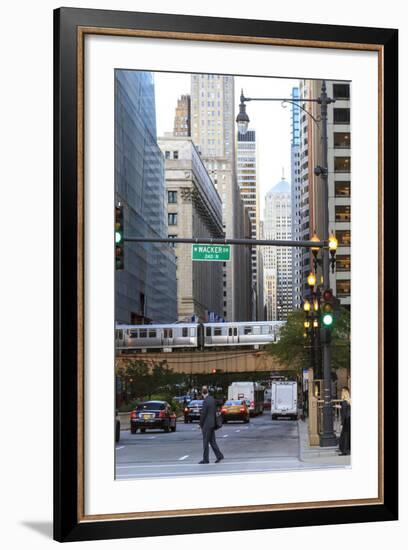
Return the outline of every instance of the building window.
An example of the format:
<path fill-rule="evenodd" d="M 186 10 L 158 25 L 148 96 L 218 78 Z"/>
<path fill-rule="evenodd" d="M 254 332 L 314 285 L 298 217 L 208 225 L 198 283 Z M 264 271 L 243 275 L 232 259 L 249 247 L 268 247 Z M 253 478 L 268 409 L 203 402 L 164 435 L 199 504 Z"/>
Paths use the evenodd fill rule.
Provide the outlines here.
<path fill-rule="evenodd" d="M 168 203 L 175 204 L 177 203 L 177 191 L 168 191 Z"/>
<path fill-rule="evenodd" d="M 351 165 L 351 161 L 350 157 L 335 157 L 334 160 L 334 171 L 337 172 L 342 172 L 349 173 L 350 171 Z"/>
<path fill-rule="evenodd" d="M 335 196 L 338 197 L 350 197 L 350 189 L 351 189 L 350 185 L 350 181 L 336 181 L 335 184 Z"/>
<path fill-rule="evenodd" d="M 337 148 L 350 148 L 350 132 L 334 132 L 334 147 Z"/>
<path fill-rule="evenodd" d="M 350 222 L 351 218 L 350 211 L 350 205 L 336 205 L 335 208 L 335 218 L 336 222 Z"/>
<path fill-rule="evenodd" d="M 177 213 L 169 213 L 168 216 L 168 225 L 177 225 Z"/>
<path fill-rule="evenodd" d="M 174 151 L 173 154 L 173 159 L 177 160 L 179 157 L 178 151 Z"/>
<path fill-rule="evenodd" d="M 175 234 L 171 235 L 168 235 L 168 238 L 171 239 L 177 238 L 177 235 Z M 175 248 L 177 243 L 170 243 L 172 242 L 169 243 L 170 247 Z"/>
<path fill-rule="evenodd" d="M 333 84 L 333 97 L 336 99 L 349 99 L 350 97 L 350 85 L 348 84 Z"/>
<path fill-rule="evenodd" d="M 334 124 L 349 124 L 350 122 L 350 109 L 348 108 L 334 108 L 333 111 L 333 120 Z"/>
<path fill-rule="evenodd" d="M 351 293 L 351 284 L 350 280 L 337 280 L 336 283 L 336 295 L 338 298 L 345 297 L 349 297 Z"/>
<path fill-rule="evenodd" d="M 336 230 L 336 237 L 338 241 L 339 246 L 350 246 L 351 242 L 351 238 L 350 231 L 348 230 Z"/>
<path fill-rule="evenodd" d="M 170 153 L 170 151 L 165 151 L 165 159 L 169 159 L 171 158 Z"/>
<path fill-rule="evenodd" d="M 336 258 L 336 271 L 341 272 L 346 271 L 350 271 L 351 260 L 350 259 L 350 255 L 338 255 L 337 253 Z"/>

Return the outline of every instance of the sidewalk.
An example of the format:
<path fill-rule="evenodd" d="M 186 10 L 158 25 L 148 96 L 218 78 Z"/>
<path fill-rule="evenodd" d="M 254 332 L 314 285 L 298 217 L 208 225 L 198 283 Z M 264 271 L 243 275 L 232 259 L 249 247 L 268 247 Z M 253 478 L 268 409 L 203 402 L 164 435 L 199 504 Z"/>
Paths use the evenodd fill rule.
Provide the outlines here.
<path fill-rule="evenodd" d="M 342 456 L 338 455 L 338 447 L 328 447 L 310 446 L 308 436 L 308 425 L 307 421 L 299 420 L 298 422 L 299 438 L 299 457 L 300 461 L 319 465 L 326 464 L 332 466 L 351 466 L 351 456 Z"/>

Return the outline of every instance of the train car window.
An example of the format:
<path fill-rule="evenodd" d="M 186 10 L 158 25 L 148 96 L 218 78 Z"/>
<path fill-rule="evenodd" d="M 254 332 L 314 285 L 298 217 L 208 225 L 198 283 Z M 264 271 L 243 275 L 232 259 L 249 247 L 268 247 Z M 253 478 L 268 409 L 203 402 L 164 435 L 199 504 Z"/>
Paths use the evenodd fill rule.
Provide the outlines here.
<path fill-rule="evenodd" d="M 238 332 L 238 330 L 235 326 L 234 328 L 234 336 L 237 336 Z"/>
<path fill-rule="evenodd" d="M 121 340 L 123 340 L 123 330 L 119 329 L 116 332 L 116 339 Z"/>
<path fill-rule="evenodd" d="M 222 329 L 217 327 L 215 328 L 214 329 L 214 336 L 221 336 L 222 334 Z"/>
<path fill-rule="evenodd" d="M 172 338 L 173 338 L 173 331 L 174 330 L 170 329 L 169 329 L 168 333 L 169 331 L 169 336 L 167 337 Z"/>
<path fill-rule="evenodd" d="M 188 337 L 188 328 L 183 328 L 182 331 L 182 337 Z"/>
<path fill-rule="evenodd" d="M 271 332 L 271 327 L 267 325 L 263 326 L 262 327 L 262 334 L 270 334 Z"/>
<path fill-rule="evenodd" d="M 247 335 L 252 334 L 252 327 L 244 327 L 244 334 Z"/>
<path fill-rule="evenodd" d="M 190 331 L 190 336 L 195 337 L 196 333 L 196 329 L 195 328 L 191 328 Z"/>
<path fill-rule="evenodd" d="M 156 338 L 156 330 L 149 330 L 149 338 Z"/>
<path fill-rule="evenodd" d="M 130 330 L 129 332 L 129 336 L 132 338 L 137 338 L 138 336 L 138 331 L 137 329 L 135 330 Z"/>
<path fill-rule="evenodd" d="M 232 336 L 232 328 L 229 328 L 228 331 L 228 335 L 231 336 Z"/>
<path fill-rule="evenodd" d="M 261 327 L 259 326 L 254 326 L 253 329 L 253 334 L 257 335 L 261 334 Z"/>
<path fill-rule="evenodd" d="M 206 327 L 206 335 L 207 337 L 211 336 L 211 327 Z"/>
<path fill-rule="evenodd" d="M 147 336 L 147 330 L 145 329 L 140 329 L 139 334 L 140 338 L 146 338 Z"/>

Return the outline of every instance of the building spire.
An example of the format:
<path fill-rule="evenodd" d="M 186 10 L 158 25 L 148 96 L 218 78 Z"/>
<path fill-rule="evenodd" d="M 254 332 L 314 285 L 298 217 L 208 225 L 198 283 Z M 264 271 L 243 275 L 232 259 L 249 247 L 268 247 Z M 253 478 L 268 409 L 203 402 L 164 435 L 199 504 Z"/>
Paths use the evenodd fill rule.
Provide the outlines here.
<path fill-rule="evenodd" d="M 282 180 L 286 179 L 285 178 L 284 170 L 284 166 L 282 166 Z"/>

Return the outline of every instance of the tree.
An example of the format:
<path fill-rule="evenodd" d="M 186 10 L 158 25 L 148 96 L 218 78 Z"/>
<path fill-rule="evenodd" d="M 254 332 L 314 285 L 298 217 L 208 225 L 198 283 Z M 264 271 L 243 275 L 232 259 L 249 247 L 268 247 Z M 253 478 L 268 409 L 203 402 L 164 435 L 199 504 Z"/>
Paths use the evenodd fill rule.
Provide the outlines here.
<path fill-rule="evenodd" d="M 282 364 L 291 369 L 299 371 L 310 366 L 310 340 L 304 336 L 305 331 L 304 327 L 305 313 L 301 310 L 294 310 L 288 316 L 287 322 L 283 326 L 280 332 L 280 338 L 277 343 L 271 344 L 267 347 L 267 352 L 274 357 Z M 331 365 L 333 369 L 344 368 L 350 369 L 350 313 L 346 308 L 340 307 L 335 319 L 334 326 L 330 329 L 332 333 L 331 348 L 332 352 L 331 357 Z"/>

